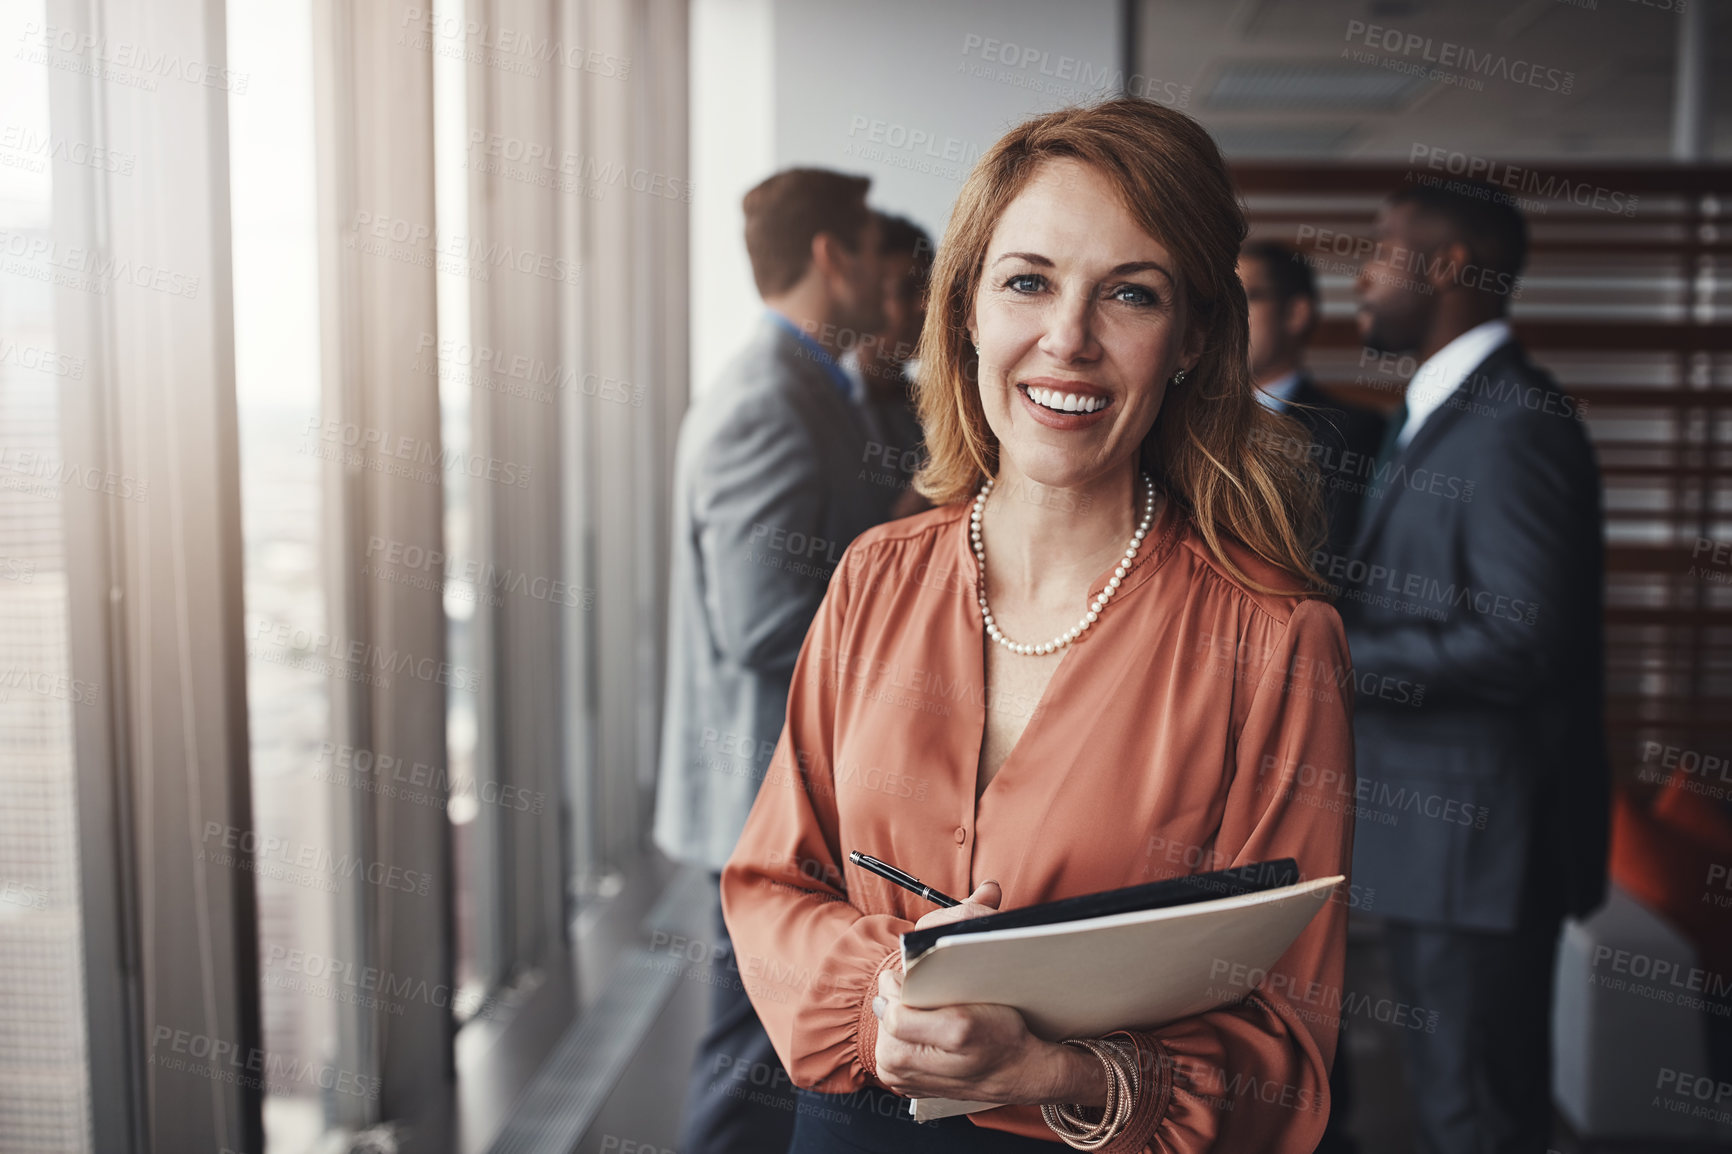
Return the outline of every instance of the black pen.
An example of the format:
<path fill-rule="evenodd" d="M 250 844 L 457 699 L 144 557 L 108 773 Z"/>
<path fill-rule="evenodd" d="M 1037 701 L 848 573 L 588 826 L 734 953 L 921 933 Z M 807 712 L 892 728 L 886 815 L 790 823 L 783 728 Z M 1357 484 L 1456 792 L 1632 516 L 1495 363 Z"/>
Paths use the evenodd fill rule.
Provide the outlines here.
<path fill-rule="evenodd" d="M 878 875 L 942 907 L 953 907 L 959 905 L 958 901 L 926 885 L 910 875 L 871 856 L 853 850 L 848 857 L 852 863 Z"/>

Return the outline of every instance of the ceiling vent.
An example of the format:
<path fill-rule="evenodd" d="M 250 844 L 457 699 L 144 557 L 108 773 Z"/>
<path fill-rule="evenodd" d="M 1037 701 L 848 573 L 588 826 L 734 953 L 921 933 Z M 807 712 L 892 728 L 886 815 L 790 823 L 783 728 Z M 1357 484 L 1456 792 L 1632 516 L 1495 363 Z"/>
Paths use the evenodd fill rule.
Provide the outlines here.
<path fill-rule="evenodd" d="M 1273 157 L 1294 158 L 1317 157 L 1338 155 L 1355 131 L 1351 126 L 1303 126 L 1210 126 L 1210 132 L 1225 155 L 1230 158 Z"/>
<path fill-rule="evenodd" d="M 1394 112 L 1403 109 L 1429 84 L 1427 80 L 1381 69 L 1374 65 L 1334 62 L 1239 61 L 1223 64 L 1205 103 L 1213 111 L 1256 112 Z"/>

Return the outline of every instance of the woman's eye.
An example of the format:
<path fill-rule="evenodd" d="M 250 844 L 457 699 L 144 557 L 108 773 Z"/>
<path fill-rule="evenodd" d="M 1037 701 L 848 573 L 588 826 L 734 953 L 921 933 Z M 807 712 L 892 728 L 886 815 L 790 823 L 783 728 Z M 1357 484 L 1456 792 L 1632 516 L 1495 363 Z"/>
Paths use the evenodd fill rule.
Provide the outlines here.
<path fill-rule="evenodd" d="M 1044 278 L 1037 274 L 1018 274 L 1011 277 L 1005 282 L 1005 286 L 1015 292 L 1024 293 L 1030 293 L 1038 291 L 1044 284 Z"/>
<path fill-rule="evenodd" d="M 1112 291 L 1113 298 L 1126 303 L 1136 305 L 1151 305 L 1159 303 L 1159 298 L 1149 289 L 1136 285 L 1123 285 Z"/>

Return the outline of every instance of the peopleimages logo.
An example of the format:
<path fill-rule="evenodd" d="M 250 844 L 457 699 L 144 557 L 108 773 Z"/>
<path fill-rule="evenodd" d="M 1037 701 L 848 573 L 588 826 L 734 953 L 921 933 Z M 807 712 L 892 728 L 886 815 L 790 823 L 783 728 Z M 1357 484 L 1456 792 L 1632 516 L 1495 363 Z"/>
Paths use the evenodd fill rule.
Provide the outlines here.
<path fill-rule="evenodd" d="M 1188 106 L 1193 86 L 1134 73 L 1127 76 L 1123 69 L 1037 47 L 971 33 L 965 35 L 958 72 L 1075 101 L 1084 101 L 1122 92 L 1132 97 L 1181 108 Z M 992 64 L 1002 65 L 1000 69 L 988 68 Z"/>
<path fill-rule="evenodd" d="M 1412 613 L 1434 616 L 1417 606 L 1427 601 L 1441 610 L 1466 609 L 1486 616 L 1533 625 L 1537 621 L 1538 603 L 1475 587 L 1468 581 L 1445 580 L 1433 575 L 1404 572 L 1346 555 L 1319 549 L 1312 554 L 1312 566 L 1320 575 L 1333 579 L 1333 595 L 1359 600 L 1380 594 L 1394 595 L 1398 599 L 1391 604 Z M 1435 615 L 1435 619 L 1446 619 L 1449 614 L 1445 611 Z"/>
<path fill-rule="evenodd" d="M 941 133 L 931 127 L 913 126 L 858 114 L 850 116 L 848 139 L 842 155 L 957 181 L 965 179 L 972 164 L 983 152 L 982 146 L 977 143 Z"/>
<path fill-rule="evenodd" d="M 1241 962 L 1217 957 L 1212 962 L 1209 980 L 1223 982 L 1235 990 L 1259 990 L 1279 995 L 1295 1008 L 1318 1006 L 1330 1016 L 1319 1020 L 1357 1016 L 1417 1031 L 1435 1034 L 1440 1013 L 1387 998 L 1378 998 L 1319 981 L 1304 981 L 1289 973 L 1249 966 Z"/>
<path fill-rule="evenodd" d="M 1666 1093 L 1666 1097 L 1656 1097 L 1651 1104 L 1667 1111 L 1705 1119 L 1722 1125 L 1732 1123 L 1732 1111 L 1721 1108 L 1722 1104 L 1732 1102 L 1732 1083 L 1710 1075 L 1678 1070 L 1670 1067 L 1659 1067 L 1654 1089 Z"/>
<path fill-rule="evenodd" d="M 431 226 L 404 218 L 358 209 L 344 237 L 344 247 L 400 263 L 428 267 L 487 283 L 491 270 L 509 270 L 559 283 L 582 285 L 582 264 L 559 255 L 520 248 L 495 240 L 484 243 L 481 237 L 436 232 Z"/>
<path fill-rule="evenodd" d="M 0 366 L 15 365 L 21 368 L 56 376 L 79 380 L 83 378 L 86 364 L 85 358 L 57 352 L 50 348 L 32 345 L 21 345 L 15 340 L 0 336 Z"/>
<path fill-rule="evenodd" d="M 444 806 L 460 797 L 510 810 L 540 814 L 546 805 L 543 792 L 493 780 L 479 781 L 473 776 L 461 773 L 453 775 L 445 767 L 345 744 L 324 742 L 315 755 L 314 779 L 372 787 L 370 791 L 419 803 Z"/>
<path fill-rule="evenodd" d="M 551 63 L 600 76 L 623 80 L 630 76 L 631 58 L 524 30 L 418 7 L 404 8 L 397 43 L 423 51 L 431 49 L 438 38 L 438 53 L 496 67 L 511 65 L 510 69 L 533 77 L 540 75 L 540 64 Z"/>
<path fill-rule="evenodd" d="M 469 133 L 469 148 L 494 161 L 510 162 L 484 171 L 494 171 L 511 179 L 548 187 L 557 187 L 567 192 L 594 191 L 596 200 L 605 186 L 618 185 L 657 198 L 692 203 L 693 189 L 690 181 L 640 167 L 628 171 L 623 163 L 569 150 L 556 150 L 553 146 L 499 133 L 475 129 Z"/>
<path fill-rule="evenodd" d="M 395 1015 L 401 1015 L 406 1002 L 417 1001 L 442 1009 L 451 1004 L 452 992 L 448 985 L 413 976 L 401 976 L 390 971 L 297 948 L 275 945 L 268 950 L 266 984 L 357 1004 L 373 1005 Z"/>
<path fill-rule="evenodd" d="M 45 171 L 48 162 L 56 160 L 122 175 L 131 175 L 136 164 L 136 154 L 117 151 L 51 134 L 37 132 L 19 124 L 9 124 L 0 128 L 0 165 L 23 168 L 28 171 Z"/>
<path fill-rule="evenodd" d="M 1446 82 L 1459 82 L 1461 77 L 1444 69 L 1458 69 L 1475 77 L 1499 78 L 1517 84 L 1566 95 L 1573 90 L 1574 72 L 1545 67 L 1499 53 L 1478 50 L 1470 46 L 1359 20 L 1349 20 L 1344 39 L 1400 57 L 1409 58 L 1417 56 L 1420 61 L 1440 66 L 1426 71 L 1414 67 L 1399 69 Z M 1344 47 L 1343 56 L 1366 63 L 1378 62 L 1362 58 L 1367 55 Z"/>
<path fill-rule="evenodd" d="M 356 675 L 373 669 L 382 674 L 402 674 L 462 690 L 477 691 L 481 683 L 480 672 L 433 658 L 368 642 L 251 614 L 246 635 L 250 656 L 301 667 L 350 680 L 360 680 Z M 380 678 L 382 687 L 389 684 L 388 679 Z"/>
<path fill-rule="evenodd" d="M 15 664 L 0 667 L 0 702 L 8 701 L 12 690 L 20 690 L 45 697 L 77 704 L 96 705 L 100 694 L 100 685 L 62 674 L 29 669 Z"/>
<path fill-rule="evenodd" d="M 119 284 L 195 300 L 200 290 L 200 279 L 163 266 L 119 256 L 105 249 L 61 248 L 56 240 L 42 233 L 18 230 L 0 230 L 0 257 L 7 258 L 0 271 L 52 283 L 58 286 L 103 295 L 109 284 Z"/>
<path fill-rule="evenodd" d="M 1461 263 L 1404 246 L 1384 243 L 1358 234 L 1322 228 L 1307 223 L 1299 225 L 1295 238 L 1296 246 L 1317 253 L 1350 258 L 1377 275 L 1387 276 L 1392 272 L 1416 274 L 1415 284 L 1424 284 L 1436 277 L 1480 291 L 1520 299 L 1521 277 L 1471 262 Z"/>
<path fill-rule="evenodd" d="M 279 1092 L 290 1086 L 313 1087 L 326 1091 L 376 1100 L 382 1081 L 342 1068 L 266 1051 L 257 1047 L 244 1047 L 233 1041 L 160 1024 L 154 1028 L 148 1064 L 164 1071 L 190 1074 L 255 1089 L 269 1089 Z"/>
<path fill-rule="evenodd" d="M 223 89 L 237 96 L 246 94 L 250 76 L 192 58 L 183 58 L 179 51 L 159 50 L 127 41 L 117 41 L 74 27 L 46 25 L 25 21 L 20 37 L 23 45 L 15 58 L 155 92 L 160 79 L 177 79 L 193 85 Z"/>
<path fill-rule="evenodd" d="M 0 488 L 28 489 L 38 496 L 50 496 L 56 492 L 55 485 L 64 488 L 78 487 L 127 500 L 142 501 L 148 497 L 149 481 L 63 460 L 45 453 L 0 446 L 0 474 L 14 474 L 18 478 L 31 478 L 41 481 L 43 485 L 30 487 L 11 482 L 13 478 L 0 476 Z"/>
<path fill-rule="evenodd" d="M 1282 760 L 1277 754 L 1265 754 L 1259 766 L 1257 792 L 1273 791 L 1280 797 L 1298 799 L 1332 812 L 1341 812 L 1389 826 L 1400 824 L 1402 812 L 1484 831 L 1491 812 L 1488 807 L 1355 774 L 1338 767 Z M 1342 799 L 1353 798 L 1352 804 L 1337 804 Z"/>
<path fill-rule="evenodd" d="M 532 466 L 474 453 L 465 453 L 431 440 L 331 418 L 310 417 L 302 432 L 309 442 L 315 435 L 329 447 L 358 450 L 352 455 L 313 450 L 311 455 L 429 483 L 438 479 L 440 472 L 463 473 L 477 480 L 484 479 L 507 487 L 528 488 Z M 302 452 L 309 452 L 309 446 L 304 444 Z"/>
<path fill-rule="evenodd" d="M 378 887 L 426 897 L 431 892 L 432 874 L 377 860 L 369 860 L 347 853 L 337 854 L 327 847 L 271 835 L 261 835 L 256 830 L 206 820 L 197 859 L 221 866 L 235 866 L 261 872 L 264 865 L 271 863 L 334 880 L 360 879 Z"/>
<path fill-rule="evenodd" d="M 1423 143 L 1414 143 L 1410 149 L 1409 165 L 1421 165 L 1432 171 L 1484 182 L 1508 191 L 1514 201 L 1519 196 L 1532 196 L 1544 201 L 1566 201 L 1577 206 L 1631 217 L 1635 216 L 1639 197 L 1588 183 L 1542 173 L 1536 170 Z M 1519 208 L 1544 213 L 1546 205 L 1519 201 Z"/>

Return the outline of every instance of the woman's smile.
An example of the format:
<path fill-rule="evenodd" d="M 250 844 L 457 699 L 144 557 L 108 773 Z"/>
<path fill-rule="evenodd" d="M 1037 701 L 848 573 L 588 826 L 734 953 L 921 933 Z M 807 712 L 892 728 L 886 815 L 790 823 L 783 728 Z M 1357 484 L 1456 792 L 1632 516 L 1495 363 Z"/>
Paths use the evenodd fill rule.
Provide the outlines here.
<path fill-rule="evenodd" d="M 1037 422 L 1047 427 L 1067 431 L 1089 427 L 1107 418 L 1114 401 L 1107 391 L 1097 386 L 1083 382 L 1044 377 L 1036 377 L 1017 382 L 1015 388 L 1022 400 L 1023 406 Z"/>

